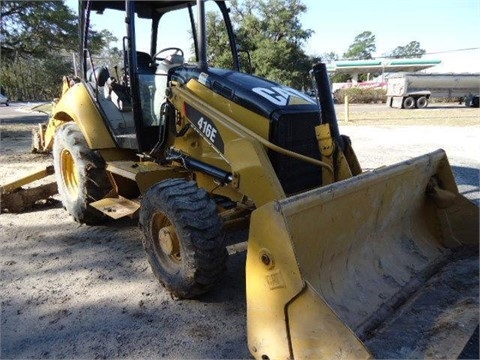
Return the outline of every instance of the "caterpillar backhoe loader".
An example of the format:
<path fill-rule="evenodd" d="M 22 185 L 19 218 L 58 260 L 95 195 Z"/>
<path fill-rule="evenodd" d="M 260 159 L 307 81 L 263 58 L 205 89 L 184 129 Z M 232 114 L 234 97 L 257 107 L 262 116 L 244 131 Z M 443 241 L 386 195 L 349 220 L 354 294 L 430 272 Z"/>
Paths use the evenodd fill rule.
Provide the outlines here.
<path fill-rule="evenodd" d="M 395 165 L 363 172 L 348 137 L 340 134 L 324 63 L 314 65 L 311 74 L 316 90 L 316 99 L 287 87 L 240 71 L 239 58 L 227 7 L 223 1 L 212 2 L 223 17 L 232 59 L 232 70 L 208 66 L 205 1 L 80 1 L 82 71 L 79 79 L 65 78 L 63 90 L 47 124 L 37 128 L 36 149 L 53 153 L 56 182 L 63 205 L 76 221 L 94 226 L 107 218 L 138 217 L 145 236 L 143 242 L 151 267 L 161 284 L 177 298 L 193 298 L 211 289 L 223 274 L 227 257 L 224 233 L 232 225 L 249 219 L 246 280 L 248 348 L 256 359 L 307 359 L 456 357 L 478 324 L 478 208 L 459 193 L 445 153 L 441 150 Z M 89 22 L 95 11 L 125 26 L 123 67 L 115 72 L 94 60 L 89 51 Z M 166 15 L 179 10 L 186 11 L 191 28 L 192 50 L 176 47 L 158 48 L 161 39 L 173 39 L 176 28 L 159 31 L 159 24 Z M 149 52 L 139 50 L 145 36 L 138 27 L 147 22 L 151 34 Z M 193 61 L 187 61 L 185 53 L 191 50 Z"/>

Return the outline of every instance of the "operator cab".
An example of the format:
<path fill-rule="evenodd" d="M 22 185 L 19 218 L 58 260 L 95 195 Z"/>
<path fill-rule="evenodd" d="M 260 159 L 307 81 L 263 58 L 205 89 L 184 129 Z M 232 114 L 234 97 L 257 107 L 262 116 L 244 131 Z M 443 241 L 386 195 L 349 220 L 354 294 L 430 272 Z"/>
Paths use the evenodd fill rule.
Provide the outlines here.
<path fill-rule="evenodd" d="M 119 147 L 135 150 L 139 152 L 150 152 L 166 139 L 168 131 L 168 125 L 165 120 L 166 90 L 174 69 L 187 63 L 200 68 L 206 66 L 206 54 L 206 39 L 199 35 L 199 27 L 198 20 L 206 17 L 196 15 L 199 10 L 195 1 L 79 1 L 80 23 L 82 38 L 81 61 L 83 78 Z M 233 70 L 238 70 L 238 61 L 233 33 L 226 6 L 224 1 L 207 1 L 203 10 L 214 20 L 223 19 L 231 51 Z M 94 33 L 107 29 L 119 42 L 110 44 L 99 51 Z"/>

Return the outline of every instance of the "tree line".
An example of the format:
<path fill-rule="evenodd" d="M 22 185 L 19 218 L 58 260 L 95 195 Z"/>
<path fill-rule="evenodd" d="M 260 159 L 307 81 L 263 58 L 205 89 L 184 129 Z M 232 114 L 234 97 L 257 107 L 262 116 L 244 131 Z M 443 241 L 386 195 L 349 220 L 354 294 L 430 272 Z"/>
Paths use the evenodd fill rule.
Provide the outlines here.
<path fill-rule="evenodd" d="M 67 7 L 64 1 L 2 1 L 0 10 L 1 20 L 0 32 L 1 50 L 0 84 L 2 92 L 14 100 L 49 100 L 58 96 L 62 76 L 74 74 L 73 59 L 79 48 L 77 14 Z M 327 62 L 342 59 L 372 59 L 376 50 L 375 35 L 369 31 L 365 31 L 355 37 L 352 43 L 341 56 L 333 52 L 325 52 L 320 56 L 315 56 L 304 53 L 303 46 L 313 33 L 312 29 L 304 29 L 299 17 L 308 10 L 301 0 L 232 0 L 230 4 L 232 21 L 235 26 L 236 37 L 244 70 L 254 74 L 299 89 L 308 88 L 312 85 L 308 74 L 312 64 L 321 61 Z M 232 60 L 229 56 L 227 35 L 219 17 L 213 13 L 208 13 L 207 18 L 209 63 L 213 66 L 228 68 L 232 66 Z M 104 56 L 118 56 L 118 50 L 110 45 L 117 40 L 107 29 L 102 30 L 92 29 L 91 53 Z M 425 52 L 417 41 L 413 41 L 403 46 L 397 46 L 388 57 L 421 57 Z M 347 80 L 344 75 L 336 80 Z"/>
<path fill-rule="evenodd" d="M 73 74 L 73 57 L 79 50 L 78 23 L 77 14 L 65 5 L 64 1 L 54 1 L 2 1 L 0 7 L 1 24 L 0 29 L 1 51 L 0 83 L 2 92 L 6 94 L 10 99 L 23 101 L 34 100 L 51 100 L 59 95 L 63 75 Z M 92 49 L 97 52 L 106 47 L 111 35 L 106 29 L 99 32 L 92 30 Z"/>

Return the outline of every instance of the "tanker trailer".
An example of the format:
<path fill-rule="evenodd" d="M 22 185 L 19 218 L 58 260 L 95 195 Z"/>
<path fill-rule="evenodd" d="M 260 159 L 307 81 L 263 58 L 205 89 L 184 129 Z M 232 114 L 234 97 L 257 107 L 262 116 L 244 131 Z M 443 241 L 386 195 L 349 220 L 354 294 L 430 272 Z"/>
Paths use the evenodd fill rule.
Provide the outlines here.
<path fill-rule="evenodd" d="M 408 109 L 419 108 L 427 108 L 430 98 L 463 98 L 466 106 L 478 107 L 480 90 L 480 73 L 433 73 L 429 74 L 425 73 L 398 73 L 389 75 L 387 86 L 387 105 L 391 107 Z"/>

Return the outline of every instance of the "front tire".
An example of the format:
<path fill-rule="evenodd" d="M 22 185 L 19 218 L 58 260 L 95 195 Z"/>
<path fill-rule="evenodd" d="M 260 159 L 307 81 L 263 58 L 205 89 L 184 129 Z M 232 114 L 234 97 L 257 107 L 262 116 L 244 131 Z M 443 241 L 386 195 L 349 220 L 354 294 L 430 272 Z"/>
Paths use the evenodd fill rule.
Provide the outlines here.
<path fill-rule="evenodd" d="M 94 208 L 89 206 L 90 203 L 102 199 L 111 189 L 111 185 L 105 170 L 105 162 L 98 154 L 89 148 L 87 143 L 77 124 L 72 122 L 62 125 L 56 132 L 54 141 L 53 152 L 55 175 L 58 189 L 63 205 L 69 213 L 77 222 L 92 225 L 98 224 L 105 220 L 105 215 Z"/>
<path fill-rule="evenodd" d="M 195 182 L 182 179 L 168 179 L 153 186 L 144 194 L 141 205 L 140 218 L 140 225 L 145 235 L 143 244 L 153 271 L 160 283 L 177 298 L 192 298 L 204 293 L 211 289 L 220 279 L 224 273 L 227 256 L 224 233 L 221 219 L 217 212 L 215 203 L 209 197 L 206 191 L 198 188 Z"/>

